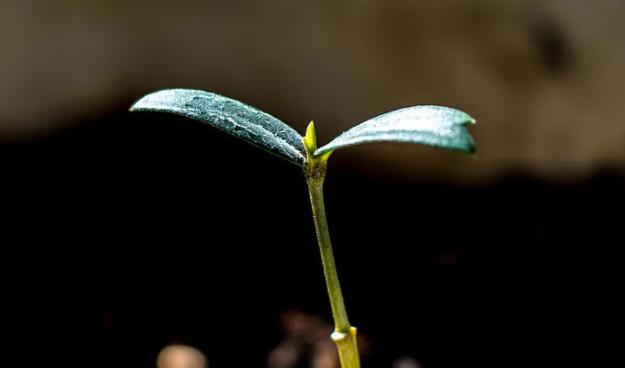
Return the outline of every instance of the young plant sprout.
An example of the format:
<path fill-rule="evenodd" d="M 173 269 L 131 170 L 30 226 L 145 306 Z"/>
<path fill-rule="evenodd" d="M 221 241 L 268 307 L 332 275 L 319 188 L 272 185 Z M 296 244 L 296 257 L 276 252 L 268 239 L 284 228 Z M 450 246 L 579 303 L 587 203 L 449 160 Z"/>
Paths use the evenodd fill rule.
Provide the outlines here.
<path fill-rule="evenodd" d="M 465 125 L 476 123 L 474 119 L 462 111 L 447 107 L 428 105 L 408 107 L 383 114 L 366 121 L 346 131 L 324 146 L 318 148 L 314 123 L 309 124 L 303 138 L 294 129 L 270 115 L 238 101 L 212 93 L 197 90 L 179 89 L 156 91 L 142 98 L 131 107 L 130 111 L 168 112 L 204 122 L 282 158 L 302 168 L 307 181 L 315 226 L 335 328 L 330 338 L 336 343 L 342 368 L 360 368 L 356 336 L 356 328 L 351 325 L 348 319 L 336 270 L 326 216 L 323 195 L 323 185 L 328 159 L 335 150 L 358 144 L 373 142 L 401 142 L 416 143 L 469 153 L 474 153 L 473 141 Z"/>

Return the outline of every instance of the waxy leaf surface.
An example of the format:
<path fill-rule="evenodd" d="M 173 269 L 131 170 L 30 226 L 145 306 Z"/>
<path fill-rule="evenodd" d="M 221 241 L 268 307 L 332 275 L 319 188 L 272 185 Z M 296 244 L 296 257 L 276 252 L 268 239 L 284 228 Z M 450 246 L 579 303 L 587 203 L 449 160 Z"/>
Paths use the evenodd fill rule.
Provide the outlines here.
<path fill-rule="evenodd" d="M 474 152 L 473 141 L 465 126 L 475 122 L 473 118 L 461 111 L 443 106 L 425 105 L 400 109 L 383 114 L 366 121 L 346 131 L 326 145 L 314 151 L 316 157 L 344 147 L 373 142 L 402 142 L 415 143 L 468 152 Z"/>
<path fill-rule="evenodd" d="M 143 111 L 166 112 L 175 114 L 205 122 L 247 142 L 262 148 L 299 166 L 303 166 L 305 161 L 305 153 L 301 136 L 292 128 L 276 118 L 266 113 L 238 101 L 216 94 L 198 90 L 180 89 L 170 89 L 155 92 L 144 97 L 138 101 L 131 107 L 130 111 Z"/>

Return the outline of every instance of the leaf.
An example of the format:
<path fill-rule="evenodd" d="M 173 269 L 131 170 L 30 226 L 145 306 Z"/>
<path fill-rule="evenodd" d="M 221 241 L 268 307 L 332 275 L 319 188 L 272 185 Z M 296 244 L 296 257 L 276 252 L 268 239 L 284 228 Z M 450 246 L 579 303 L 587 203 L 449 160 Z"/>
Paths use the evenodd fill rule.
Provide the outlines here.
<path fill-rule="evenodd" d="M 374 142 L 400 142 L 417 143 L 449 149 L 463 151 L 471 153 L 475 151 L 472 138 L 464 125 L 475 123 L 475 120 L 465 113 L 461 111 L 447 107 L 430 105 L 424 105 L 400 109 L 383 114 L 366 121 L 346 131 L 326 145 L 315 151 L 315 157 L 330 153 L 337 149 L 360 144 Z"/>
<path fill-rule="evenodd" d="M 197 90 L 181 89 L 170 89 L 158 91 L 143 97 L 132 106 L 130 111 L 148 111 L 172 113 L 204 122 L 256 146 L 262 148 L 299 166 L 303 166 L 305 161 L 305 153 L 301 136 L 292 128 L 276 118 L 268 114 L 243 103 L 217 94 Z"/>

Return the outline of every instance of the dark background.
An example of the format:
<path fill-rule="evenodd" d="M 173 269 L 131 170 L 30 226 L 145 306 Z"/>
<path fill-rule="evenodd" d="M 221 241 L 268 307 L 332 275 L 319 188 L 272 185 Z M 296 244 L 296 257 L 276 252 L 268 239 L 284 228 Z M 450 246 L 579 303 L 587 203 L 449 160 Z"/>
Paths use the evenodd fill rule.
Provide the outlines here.
<path fill-rule="evenodd" d="M 279 314 L 290 307 L 330 318 L 303 177 L 298 168 L 195 122 L 154 114 L 131 116 L 122 112 L 31 143 L 3 146 L 2 153 L 5 229 L 14 237 L 5 237 L 7 280 L 12 290 L 7 301 L 20 312 L 5 317 L 15 324 L 19 340 L 46 362 L 87 362 L 91 366 L 152 366 L 158 350 L 167 343 L 184 341 L 207 353 L 211 366 L 264 366 L 267 352 L 280 340 Z M 327 199 L 338 264 L 351 320 L 372 340 L 373 351 L 366 366 L 388 366 L 396 356 L 413 355 L 425 366 L 545 366 L 592 363 L 602 356 L 594 348 L 610 349 L 606 332 L 615 328 L 621 234 L 624 186 L 622 173 L 604 170 L 577 184 L 549 184 L 522 174 L 506 176 L 487 185 L 463 186 L 376 177 L 352 169 L 339 153 L 332 160 L 327 185 Z"/>
<path fill-rule="evenodd" d="M 371 145 L 334 154 L 330 163 L 325 195 L 338 266 L 351 322 L 372 341 L 365 367 L 389 367 L 394 359 L 408 354 L 426 368 L 614 365 L 622 323 L 619 279 L 625 197 L 623 97 L 623 6 L 621 2 L 488 2 L 349 2 L 312 4 L 291 2 L 184 2 L 177 4 L 66 1 L 2 3 L 4 57 L 0 63 L 2 95 L 0 150 L 3 250 L 3 322 L 12 353 L 27 366 L 153 367 L 158 350 L 175 341 L 190 344 L 206 354 L 212 367 L 265 367 L 267 352 L 281 340 L 280 314 L 291 308 L 330 318 L 304 179 L 298 168 L 197 122 L 155 113 L 127 114 L 134 100 L 157 88 L 184 87 L 212 90 L 248 102 L 289 122 L 301 133 L 308 119 L 315 119 L 323 142 L 362 119 L 408 104 L 437 103 L 463 108 L 479 121 L 472 129 L 479 153 L 475 158 L 424 147 Z"/>

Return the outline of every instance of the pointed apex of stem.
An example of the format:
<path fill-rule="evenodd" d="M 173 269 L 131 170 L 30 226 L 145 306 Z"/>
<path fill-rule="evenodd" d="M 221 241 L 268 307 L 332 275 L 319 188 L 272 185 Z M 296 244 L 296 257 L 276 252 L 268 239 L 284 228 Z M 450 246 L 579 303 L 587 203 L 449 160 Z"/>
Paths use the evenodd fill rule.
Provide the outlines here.
<path fill-rule="evenodd" d="M 313 121 L 311 121 L 308 126 L 306 130 L 306 133 L 303 139 L 303 143 L 306 150 L 311 156 L 317 148 L 317 143 L 315 126 Z"/>
<path fill-rule="evenodd" d="M 325 175 L 327 159 L 329 155 L 315 156 L 315 152 L 317 149 L 317 142 L 314 122 L 311 121 L 306 129 L 306 133 L 302 140 L 306 153 L 306 160 L 304 168 L 305 175 L 307 179 L 318 180 L 322 182 Z"/>

